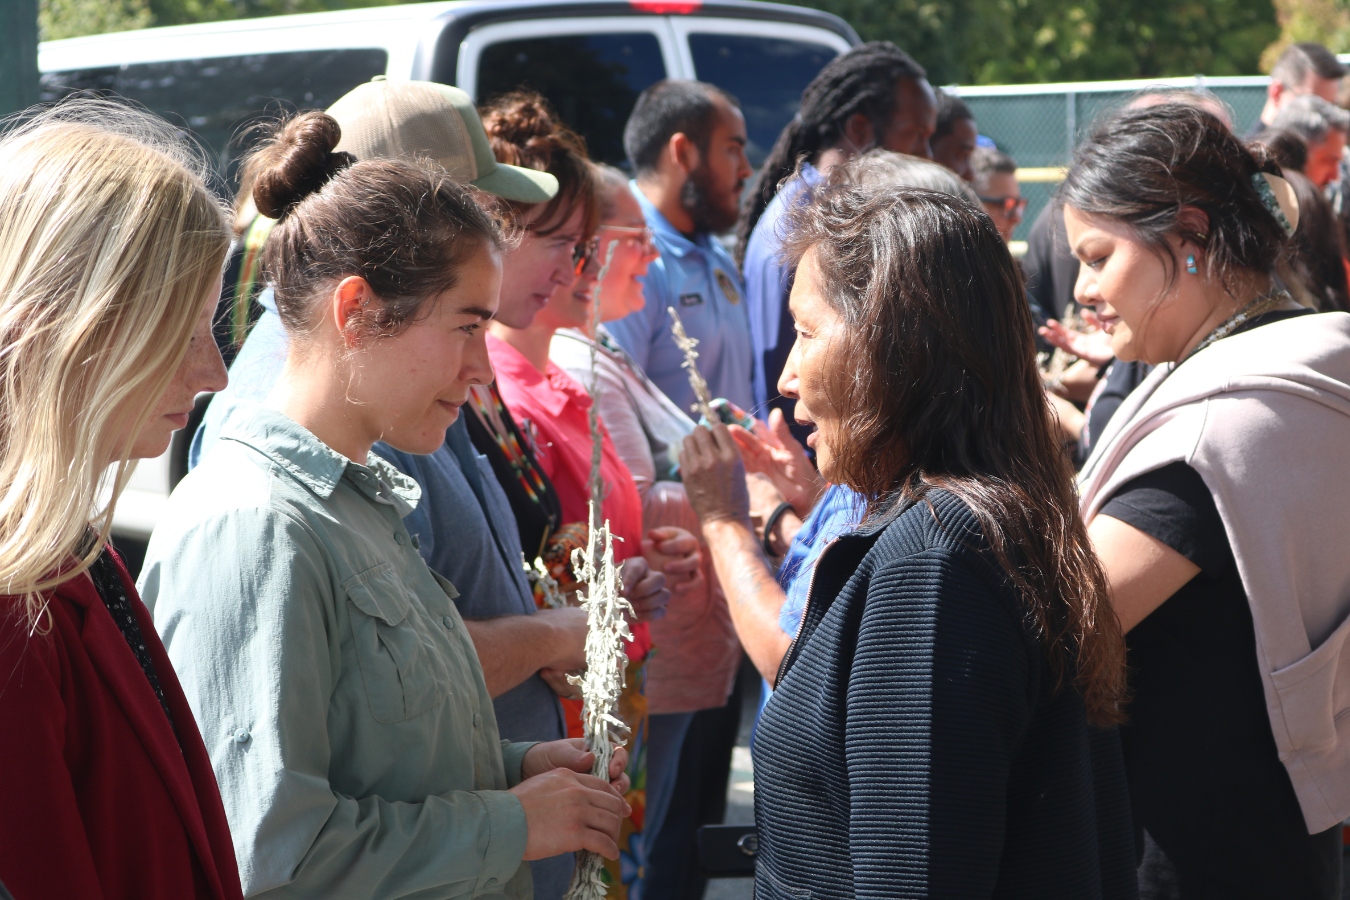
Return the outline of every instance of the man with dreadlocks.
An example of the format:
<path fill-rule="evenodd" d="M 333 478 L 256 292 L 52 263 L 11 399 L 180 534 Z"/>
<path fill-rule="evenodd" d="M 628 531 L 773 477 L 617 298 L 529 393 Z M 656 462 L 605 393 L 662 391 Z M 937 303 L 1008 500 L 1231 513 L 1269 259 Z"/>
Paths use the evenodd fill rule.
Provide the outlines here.
<path fill-rule="evenodd" d="M 826 170 L 874 147 L 931 159 L 929 141 L 936 127 L 936 98 L 923 70 L 910 56 L 888 41 L 864 43 L 830 62 L 803 91 L 800 112 L 779 135 L 745 201 L 737 229 L 739 261 L 743 268 L 754 355 L 753 383 L 755 410 L 763 414 L 772 406 L 791 422 L 791 403 L 780 398 L 774 389 L 793 341 L 793 323 L 786 311 L 792 271 L 780 261 L 778 223 L 791 203 Z"/>

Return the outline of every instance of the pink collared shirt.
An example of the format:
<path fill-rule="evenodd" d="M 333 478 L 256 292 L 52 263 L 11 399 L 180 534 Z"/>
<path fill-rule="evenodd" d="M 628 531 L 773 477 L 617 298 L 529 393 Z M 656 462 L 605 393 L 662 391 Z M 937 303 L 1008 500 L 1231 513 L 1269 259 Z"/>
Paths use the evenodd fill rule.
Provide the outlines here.
<path fill-rule="evenodd" d="M 490 334 L 487 343 L 499 390 L 509 410 L 526 433 L 534 435 L 540 466 L 552 482 L 560 498 L 564 523 L 587 521 L 592 446 L 588 418 L 591 400 L 584 387 L 551 361 L 542 374 L 513 347 Z M 640 554 L 643 534 L 642 504 L 633 477 L 603 426 L 601 473 L 606 492 L 601 509 L 615 538 L 614 555 L 617 562 Z"/>

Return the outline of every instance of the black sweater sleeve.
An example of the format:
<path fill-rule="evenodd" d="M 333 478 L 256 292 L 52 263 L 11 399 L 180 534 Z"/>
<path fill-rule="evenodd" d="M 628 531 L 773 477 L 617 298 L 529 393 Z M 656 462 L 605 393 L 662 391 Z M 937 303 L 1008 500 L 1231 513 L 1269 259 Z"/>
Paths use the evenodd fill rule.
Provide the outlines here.
<path fill-rule="evenodd" d="M 856 898 L 893 898 L 898 896 L 987 897 L 994 891 L 1005 846 L 1004 823 L 1009 774 L 1017 747 L 1027 731 L 1035 705 L 1039 664 L 1016 610 L 968 556 L 938 548 L 890 563 L 874 575 L 867 592 L 847 694 L 846 748 L 851 810 L 850 841 Z M 905 633 L 905 653 L 897 654 L 896 634 Z"/>

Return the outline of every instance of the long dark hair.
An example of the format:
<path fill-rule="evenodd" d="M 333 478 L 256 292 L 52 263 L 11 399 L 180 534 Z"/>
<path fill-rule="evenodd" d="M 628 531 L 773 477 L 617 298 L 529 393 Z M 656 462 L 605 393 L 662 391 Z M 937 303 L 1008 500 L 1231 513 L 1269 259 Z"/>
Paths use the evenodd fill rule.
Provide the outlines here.
<path fill-rule="evenodd" d="M 978 206 L 952 196 L 914 188 L 825 183 L 788 215 L 786 251 L 796 262 L 810 250 L 829 288 L 826 300 L 846 322 L 837 376 L 825 387 L 833 407 L 841 412 L 841 446 L 833 447 L 839 480 L 866 497 L 870 521 L 883 521 L 938 488 L 960 496 L 978 518 L 993 555 L 1023 599 L 1029 627 L 1039 637 L 1058 681 L 1076 678 L 1091 722 L 1119 722 L 1125 694 L 1124 647 L 1118 621 L 1110 605 L 1104 572 L 1093 553 L 1076 502 L 1071 468 L 1060 446 L 1035 361 L 1032 320 L 1019 273 L 991 220 Z"/>
<path fill-rule="evenodd" d="M 1330 202 L 1311 180 L 1298 171 L 1285 171 L 1285 177 L 1290 183 L 1299 202 L 1299 222 L 1291 240 L 1287 256 L 1287 268 L 1281 273 L 1290 287 L 1304 291 L 1314 307 L 1321 311 L 1350 311 L 1350 287 L 1345 266 L 1346 249 L 1342 229 Z"/>
<path fill-rule="evenodd" d="M 807 86 L 802 95 L 799 112 L 780 134 L 745 198 L 737 228 L 736 263 L 743 264 L 746 245 L 754 228 L 783 181 L 795 172 L 800 162 L 837 143 L 847 119 L 858 113 L 865 115 L 878 135 L 882 134 L 895 108 L 896 83 L 903 79 L 924 79 L 925 70 L 907 54 L 889 41 L 875 41 L 858 46 L 828 63 Z"/>
<path fill-rule="evenodd" d="M 1282 170 L 1260 145 L 1246 146 L 1211 112 L 1188 105 L 1166 103 L 1122 112 L 1102 120 L 1076 151 L 1073 164 L 1057 193 L 1057 200 L 1086 214 L 1102 216 L 1126 223 L 1161 260 L 1171 282 L 1177 275 L 1175 261 L 1167 243 L 1168 236 L 1180 235 L 1204 248 L 1208 273 L 1228 289 L 1240 271 L 1274 274 L 1289 240 L 1252 181 L 1261 172 L 1280 176 Z M 1195 207 L 1208 215 L 1209 226 L 1203 236 L 1184 229 L 1179 218 L 1182 207 Z"/>

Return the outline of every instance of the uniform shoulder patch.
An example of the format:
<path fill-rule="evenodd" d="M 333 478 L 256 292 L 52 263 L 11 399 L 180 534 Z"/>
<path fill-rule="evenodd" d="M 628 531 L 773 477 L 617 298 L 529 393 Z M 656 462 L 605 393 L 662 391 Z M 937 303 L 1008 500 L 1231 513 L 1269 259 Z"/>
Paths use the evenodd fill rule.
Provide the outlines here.
<path fill-rule="evenodd" d="M 739 303 L 741 298 L 740 293 L 731 277 L 726 272 L 721 269 L 715 269 L 715 275 L 718 285 L 726 297 L 728 301 L 734 305 Z"/>

